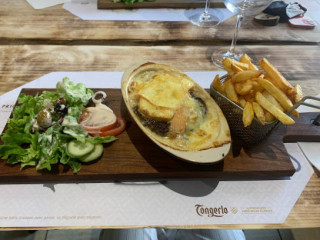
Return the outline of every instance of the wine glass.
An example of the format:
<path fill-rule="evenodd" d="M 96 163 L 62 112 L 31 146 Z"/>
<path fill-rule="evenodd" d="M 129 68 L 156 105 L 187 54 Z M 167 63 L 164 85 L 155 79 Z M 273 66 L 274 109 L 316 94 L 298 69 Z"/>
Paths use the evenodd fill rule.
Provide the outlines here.
<path fill-rule="evenodd" d="M 198 13 L 195 14 L 189 17 L 190 22 L 198 26 L 203 27 L 213 27 L 219 24 L 220 20 L 219 18 L 209 13 L 210 4 L 210 0 L 206 0 L 206 2 L 204 12 Z"/>
<path fill-rule="evenodd" d="M 238 36 L 238 32 L 241 25 L 242 21 L 245 16 L 252 16 L 257 14 L 264 10 L 273 0 L 224 0 L 225 6 L 232 12 L 237 13 L 237 19 L 235 28 L 231 44 L 231 46 L 227 48 L 221 48 L 217 51 L 213 52 L 211 59 L 214 64 L 220 67 L 223 67 L 221 63 L 222 60 L 227 57 L 237 60 L 241 57 L 242 53 L 241 51 L 235 51 Z"/>

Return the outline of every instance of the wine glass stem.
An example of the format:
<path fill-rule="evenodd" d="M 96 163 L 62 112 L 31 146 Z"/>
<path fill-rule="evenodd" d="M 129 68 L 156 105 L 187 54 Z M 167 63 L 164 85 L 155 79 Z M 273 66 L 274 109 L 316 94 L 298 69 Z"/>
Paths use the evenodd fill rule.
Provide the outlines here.
<path fill-rule="evenodd" d="M 210 7 L 210 0 L 206 0 L 206 3 L 204 13 L 206 15 L 208 15 L 208 11 Z"/>
<path fill-rule="evenodd" d="M 239 14 L 237 16 L 237 20 L 235 29 L 233 37 L 229 51 L 229 55 L 230 57 L 234 57 L 235 53 L 235 49 L 237 41 L 239 28 L 240 28 L 243 18 L 243 15 Z"/>

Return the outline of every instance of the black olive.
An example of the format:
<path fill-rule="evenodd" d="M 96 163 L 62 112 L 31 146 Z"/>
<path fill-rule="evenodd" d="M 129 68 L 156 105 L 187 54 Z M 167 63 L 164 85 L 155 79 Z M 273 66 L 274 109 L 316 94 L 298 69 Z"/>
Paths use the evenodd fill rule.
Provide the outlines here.
<path fill-rule="evenodd" d="M 54 107 L 54 110 L 56 113 L 64 115 L 68 113 L 68 109 L 66 105 L 67 104 L 57 103 L 56 103 Z"/>

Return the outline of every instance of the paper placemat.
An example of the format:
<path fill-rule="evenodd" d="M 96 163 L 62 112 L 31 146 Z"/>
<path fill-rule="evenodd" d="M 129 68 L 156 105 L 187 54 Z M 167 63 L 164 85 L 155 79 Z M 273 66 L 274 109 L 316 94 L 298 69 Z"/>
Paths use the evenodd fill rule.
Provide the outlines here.
<path fill-rule="evenodd" d="M 121 20 L 134 21 L 189 21 L 188 17 L 196 13 L 204 11 L 204 8 L 200 9 L 169 9 L 165 8 L 157 9 L 119 9 L 115 10 L 99 9 L 97 7 L 97 0 L 73 0 L 70 2 L 68 2 L 63 5 L 63 8 L 67 10 L 73 14 L 84 20 L 110 20 L 123 21 Z M 227 19 L 235 15 L 225 8 L 218 8 L 212 9 L 212 8 L 208 11 L 215 15 L 222 21 Z"/>
<path fill-rule="evenodd" d="M 35 9 L 41 9 L 53 6 L 64 3 L 71 1 L 72 0 L 27 0 L 28 3 Z"/>
<path fill-rule="evenodd" d="M 157 182 L 105 183 L 55 184 L 0 184 L 0 227 L 48 227 L 77 226 L 87 227 L 96 226 L 170 226 L 193 225 L 191 226 L 214 224 L 279 224 L 283 223 L 312 175 L 313 171 L 307 160 L 296 143 L 285 144 L 297 171 L 291 178 L 285 178 L 277 180 L 246 181 L 210 179 L 182 181 L 177 180 L 161 183 Z M 97 88 L 101 86 L 109 88 L 120 88 L 122 72 L 53 72 L 23 86 L 27 88 L 51 88 L 55 87 L 56 82 L 67 76 L 73 81 L 85 83 L 89 88 Z M 0 96 L 1 131 L 7 120 L 21 88 Z M 207 89 L 215 74 L 224 74 L 224 72 L 185 72 Z"/>

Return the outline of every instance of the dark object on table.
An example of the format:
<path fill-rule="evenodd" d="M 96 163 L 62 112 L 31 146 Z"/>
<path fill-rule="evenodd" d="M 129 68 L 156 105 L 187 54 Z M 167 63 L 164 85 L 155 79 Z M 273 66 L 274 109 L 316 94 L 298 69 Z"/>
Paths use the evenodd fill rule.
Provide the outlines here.
<path fill-rule="evenodd" d="M 254 20 L 258 23 L 265 26 L 274 26 L 278 24 L 280 17 L 278 16 L 273 16 L 268 14 L 262 13 L 254 17 Z"/>
<path fill-rule="evenodd" d="M 313 124 L 317 126 L 320 126 L 320 114 L 313 120 Z"/>
<path fill-rule="evenodd" d="M 288 4 L 283 1 L 275 1 L 273 2 L 262 12 L 273 16 L 278 16 L 280 17 L 279 21 L 280 23 L 284 22 L 288 22 L 289 19 L 296 16 L 303 15 L 307 10 L 307 9 L 298 3 L 290 3 Z"/>
<path fill-rule="evenodd" d="M 273 2 L 262 12 L 273 16 L 278 16 L 280 17 L 279 22 L 284 22 L 288 21 L 288 16 L 286 14 L 286 7 L 289 5 L 282 1 L 277 1 Z"/>

